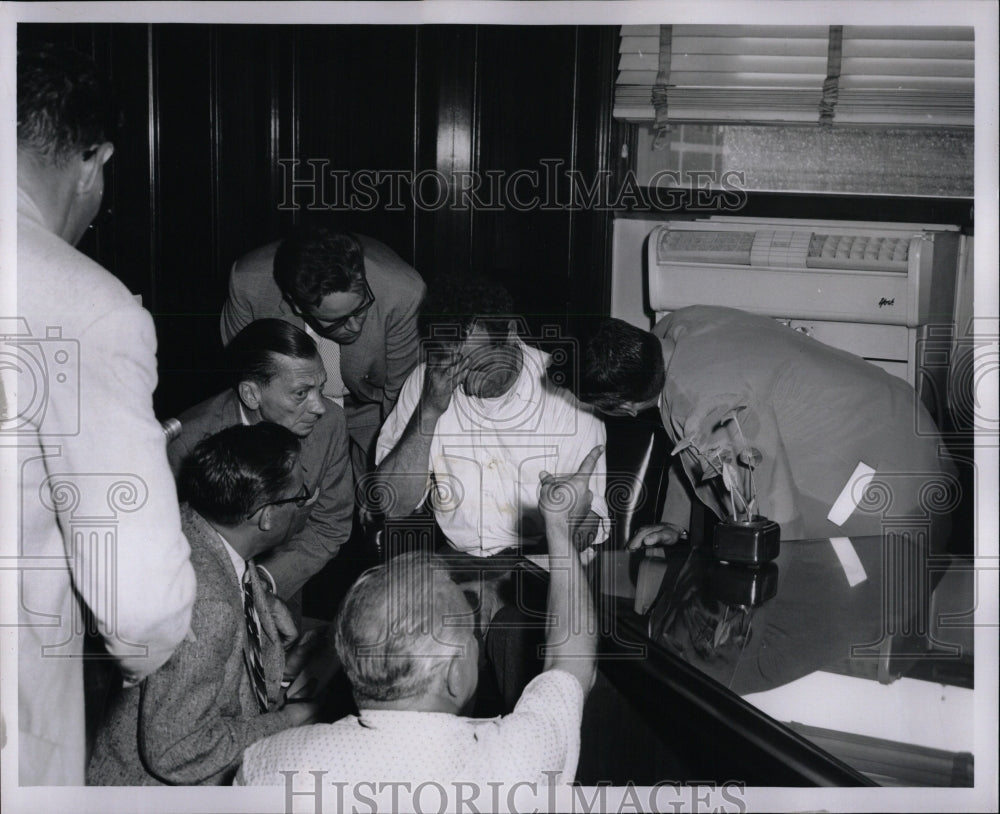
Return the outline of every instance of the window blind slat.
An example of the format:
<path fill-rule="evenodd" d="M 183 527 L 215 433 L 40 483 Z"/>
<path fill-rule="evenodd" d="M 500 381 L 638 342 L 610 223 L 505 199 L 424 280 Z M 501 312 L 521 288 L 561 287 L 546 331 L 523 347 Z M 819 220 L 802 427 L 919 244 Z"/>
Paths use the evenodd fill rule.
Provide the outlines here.
<path fill-rule="evenodd" d="M 683 54 L 725 54 L 771 56 L 811 56 L 826 57 L 827 43 L 824 31 L 824 36 L 798 38 L 710 37 L 674 36 L 674 51 Z"/>
<path fill-rule="evenodd" d="M 825 76 L 826 59 L 825 54 L 821 57 L 801 57 L 778 59 L 762 56 L 696 55 L 675 55 L 671 62 L 671 73 L 704 73 L 708 75 L 719 73 L 762 74 L 772 74 L 783 73 Z M 654 54 L 623 54 L 619 61 L 619 69 L 651 72 L 655 75 L 658 68 L 658 55 Z"/>
<path fill-rule="evenodd" d="M 895 41 L 904 40 L 917 40 L 974 41 L 974 31 L 973 27 L 923 26 L 901 26 L 895 27 L 844 25 L 844 39 L 886 39 Z"/>
<path fill-rule="evenodd" d="M 822 75 L 814 73 L 807 74 L 719 73 L 693 72 L 695 73 L 678 72 L 671 75 L 672 82 L 670 89 L 672 97 L 681 87 L 692 86 L 700 89 L 718 87 L 745 88 L 749 90 L 756 88 L 800 87 L 814 89 L 819 93 L 819 86 L 822 82 Z M 640 71 L 622 71 L 619 76 L 619 86 L 631 85 L 642 86 L 649 92 L 655 80 L 656 72 Z"/>
<path fill-rule="evenodd" d="M 845 58 L 843 62 L 843 76 L 848 77 L 893 77 L 905 86 L 910 78 L 922 77 L 967 78 L 971 81 L 974 76 L 974 62 L 967 60 L 927 60 L 864 58 Z"/>
<path fill-rule="evenodd" d="M 844 41 L 844 57 L 869 57 L 919 59 L 937 59 L 974 60 L 974 43 L 970 41 L 912 40 L 898 40 L 851 38 Z"/>

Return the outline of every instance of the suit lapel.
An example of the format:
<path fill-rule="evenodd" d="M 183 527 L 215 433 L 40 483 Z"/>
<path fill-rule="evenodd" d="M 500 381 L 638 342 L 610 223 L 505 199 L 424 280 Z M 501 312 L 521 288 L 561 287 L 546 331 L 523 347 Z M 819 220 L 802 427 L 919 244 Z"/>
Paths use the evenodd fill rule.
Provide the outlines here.
<path fill-rule="evenodd" d="M 266 683 L 269 710 L 277 704 L 280 694 L 280 683 L 284 668 L 284 654 L 269 607 L 266 593 L 251 560 L 248 571 L 255 606 L 260 620 L 262 660 Z M 243 618 L 242 599 L 242 586 L 226 550 L 216 531 L 196 512 L 185 504 L 182 509 L 185 533 L 197 539 L 192 541 L 211 554 L 236 593 L 236 600 L 240 609 L 240 618 Z M 248 646 L 245 630 L 241 627 L 241 642 L 245 652 Z"/>

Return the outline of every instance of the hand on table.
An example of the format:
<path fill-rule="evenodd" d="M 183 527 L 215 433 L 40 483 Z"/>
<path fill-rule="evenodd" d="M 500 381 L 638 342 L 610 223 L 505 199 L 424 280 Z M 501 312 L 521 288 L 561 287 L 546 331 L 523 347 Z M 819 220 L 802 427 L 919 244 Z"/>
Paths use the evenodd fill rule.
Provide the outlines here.
<path fill-rule="evenodd" d="M 645 547 L 668 545 L 673 545 L 687 535 L 686 531 L 670 523 L 662 523 L 642 527 L 627 543 L 626 549 L 632 551 Z"/>

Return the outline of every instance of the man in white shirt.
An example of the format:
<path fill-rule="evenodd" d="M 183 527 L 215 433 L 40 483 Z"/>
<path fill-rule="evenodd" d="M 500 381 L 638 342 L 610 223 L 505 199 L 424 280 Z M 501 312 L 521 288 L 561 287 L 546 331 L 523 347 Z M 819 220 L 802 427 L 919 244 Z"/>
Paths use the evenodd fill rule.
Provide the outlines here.
<path fill-rule="evenodd" d="M 587 487 L 603 447 L 592 448 L 574 475 L 561 477 L 541 473 L 539 495 L 551 566 L 548 594 L 548 630 L 544 672 L 527 686 L 512 713 L 504 718 L 472 719 L 459 716 L 476 693 L 478 650 L 470 608 L 458 586 L 449 579 L 447 565 L 423 554 L 405 555 L 363 574 L 347 595 L 337 620 L 336 648 L 352 686 L 360 713 L 332 724 L 311 726 L 265 738 L 247 749 L 236 784 L 302 786 L 317 782 L 410 784 L 436 783 L 453 794 L 461 787 L 484 791 L 490 785 L 569 783 L 575 778 L 583 702 L 595 679 L 596 618 L 587 582 L 572 540 L 578 519 L 586 515 L 592 495 Z"/>
<path fill-rule="evenodd" d="M 606 441 L 604 423 L 568 391 L 551 383 L 547 374 L 549 355 L 519 340 L 509 295 L 502 288 L 475 280 L 455 282 L 432 291 L 424 313 L 427 358 L 407 378 L 394 409 L 381 429 L 376 448 L 376 477 L 392 500 L 381 508 L 388 517 L 406 517 L 429 499 L 436 521 L 453 549 L 481 559 L 510 549 L 521 550 L 543 541 L 544 529 L 538 506 L 538 481 L 541 471 L 575 472 L 590 449 Z M 605 463 L 598 461 L 589 486 L 595 497 L 587 519 L 579 525 L 574 542 L 582 549 L 607 538 L 608 512 L 604 497 Z"/>

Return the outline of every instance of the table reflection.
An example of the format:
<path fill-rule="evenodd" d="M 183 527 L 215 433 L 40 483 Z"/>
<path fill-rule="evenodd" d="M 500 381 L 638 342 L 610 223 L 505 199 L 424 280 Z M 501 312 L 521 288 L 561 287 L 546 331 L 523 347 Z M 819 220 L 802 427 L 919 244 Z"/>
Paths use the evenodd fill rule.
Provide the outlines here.
<path fill-rule="evenodd" d="M 682 659 L 703 674 L 879 782 L 925 785 L 970 785 L 972 778 L 972 641 L 944 632 L 936 622 L 942 611 L 936 587 L 955 562 L 929 552 L 925 536 L 905 529 L 873 537 L 783 541 L 777 559 L 756 567 L 720 561 L 707 543 L 657 552 L 608 552 L 603 563 L 602 593 L 619 597 L 613 603 L 619 628 L 645 631 L 648 644 Z M 650 596 L 634 599 L 636 583 L 648 593 L 650 581 L 659 586 L 647 611 Z M 961 599 L 972 609 L 974 597 Z"/>

